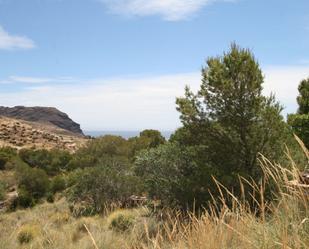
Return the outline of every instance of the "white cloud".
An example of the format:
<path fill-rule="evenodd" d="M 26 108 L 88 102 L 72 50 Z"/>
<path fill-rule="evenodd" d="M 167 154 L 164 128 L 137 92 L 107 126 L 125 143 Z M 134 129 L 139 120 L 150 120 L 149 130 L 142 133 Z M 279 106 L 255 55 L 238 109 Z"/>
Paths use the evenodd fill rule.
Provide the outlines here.
<path fill-rule="evenodd" d="M 271 92 L 275 93 L 277 99 L 283 104 L 285 108 L 284 112 L 285 114 L 295 112 L 297 108 L 296 98 L 298 94 L 298 86 L 301 80 L 305 78 L 309 77 L 309 66 L 272 66 L 264 68 L 265 77 L 264 92 L 269 95 Z"/>
<path fill-rule="evenodd" d="M 138 16 L 142 16 L 157 15 L 162 16 L 165 20 L 172 21 L 177 21 L 185 19 L 189 17 L 198 11 L 205 6 L 211 3 L 219 1 L 235 1 L 233 0 L 99 0 L 102 2 L 113 12 L 120 14 Z"/>
<path fill-rule="evenodd" d="M 20 83 L 32 85 L 30 84 L 44 84 L 49 83 L 60 84 L 73 82 L 77 83 L 79 81 L 78 80 L 72 77 L 38 77 L 18 76 L 10 76 L 6 79 L 4 79 L 0 80 L 0 84 L 10 84 L 15 83 L 19 84 Z"/>
<path fill-rule="evenodd" d="M 0 25 L 0 49 L 8 50 L 23 49 L 31 49 L 35 47 L 35 43 L 30 39 L 26 37 L 23 36 L 13 35 L 10 34 L 6 31 Z"/>
<path fill-rule="evenodd" d="M 75 120 L 82 124 L 82 128 L 90 130 L 133 130 L 147 128 L 154 128 L 166 130 L 174 129 L 180 125 L 178 115 L 175 109 L 175 97 L 182 95 L 185 84 L 192 84 L 198 86 L 200 79 L 200 73 L 185 74 L 150 77 L 102 79 L 89 80 L 81 84 L 74 85 L 70 84 L 56 85 L 33 85 L 19 92 L 4 93 L 0 93 L 0 105 L 11 106 L 19 105 L 34 106 L 54 106 L 66 112 Z"/>
<path fill-rule="evenodd" d="M 88 80 L 78 84 L 63 84 L 53 85 L 49 84 L 37 85 L 30 85 L 22 90 L 8 93 L 4 92 L 0 93 L 0 105 L 11 106 L 17 105 L 36 106 L 54 106 L 67 113 L 75 120 L 81 124 L 83 129 L 88 130 L 139 130 L 147 128 L 151 128 L 163 130 L 173 130 L 180 125 L 178 112 L 175 109 L 175 100 L 176 96 L 182 96 L 184 92 L 184 86 L 187 84 L 191 86 L 192 90 L 197 91 L 201 81 L 200 72 L 191 73 L 159 76 L 139 77 L 127 77 L 108 79 L 100 79 Z M 296 99 L 297 93 L 297 87 L 300 81 L 308 76 L 309 67 L 264 67 L 265 76 L 264 93 L 268 95 L 273 91 L 276 95 L 277 99 L 286 107 L 285 114 L 295 112 L 297 108 Z"/>

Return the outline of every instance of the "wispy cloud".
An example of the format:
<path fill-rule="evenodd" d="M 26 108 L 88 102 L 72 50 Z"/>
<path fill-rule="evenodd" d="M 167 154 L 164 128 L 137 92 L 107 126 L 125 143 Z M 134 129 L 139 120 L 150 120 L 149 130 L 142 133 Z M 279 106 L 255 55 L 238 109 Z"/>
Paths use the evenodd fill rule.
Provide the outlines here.
<path fill-rule="evenodd" d="M 77 82 L 78 80 L 72 77 L 39 77 L 19 76 L 9 76 L 8 78 L 0 80 L 0 84 L 14 84 L 12 83 L 18 84 L 22 83 L 23 84 L 47 84 L 52 83 L 56 84 Z"/>
<path fill-rule="evenodd" d="M 47 83 L 52 81 L 52 78 L 42 78 L 30 77 L 14 76 L 10 76 L 9 79 L 10 80 L 13 82 L 20 83 Z"/>
<path fill-rule="evenodd" d="M 229 2 L 233 2 L 236 0 L 98 0 L 105 4 L 112 12 L 125 15 L 142 16 L 157 15 L 162 16 L 164 20 L 171 21 L 177 21 L 181 20 L 186 19 L 207 5 L 212 3 L 222 1 Z"/>
<path fill-rule="evenodd" d="M 182 96 L 184 92 L 184 85 L 189 84 L 195 92 L 198 89 L 201 82 L 200 72 L 192 72 L 183 74 L 154 76 L 132 77 L 122 77 L 118 78 L 78 80 L 78 84 L 67 83 L 59 84 L 31 84 L 12 92 L 0 92 L 0 105 L 11 106 L 17 105 L 38 106 L 54 106 L 68 113 L 74 119 L 82 124 L 82 128 L 90 130 L 139 130 L 147 128 L 170 130 L 180 126 L 179 115 L 175 109 L 175 100 L 176 96 Z M 302 79 L 308 76 L 309 67 L 301 66 L 297 67 L 293 66 L 281 67 L 276 67 L 272 66 L 263 68 L 266 76 L 264 87 L 264 92 L 267 96 L 272 92 L 276 94 L 276 98 L 286 107 L 285 114 L 295 112 L 297 108 L 296 97 L 298 93 L 297 86 Z"/>
<path fill-rule="evenodd" d="M 24 36 L 15 35 L 9 34 L 1 25 L 0 27 L 0 49 L 8 50 L 25 49 L 31 49 L 35 48 L 35 42 L 30 39 Z"/>

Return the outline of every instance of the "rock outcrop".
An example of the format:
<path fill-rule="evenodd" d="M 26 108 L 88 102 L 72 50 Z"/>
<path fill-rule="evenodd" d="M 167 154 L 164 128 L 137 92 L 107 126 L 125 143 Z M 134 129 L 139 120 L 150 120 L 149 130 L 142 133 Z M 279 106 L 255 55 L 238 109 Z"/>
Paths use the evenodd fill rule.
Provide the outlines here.
<path fill-rule="evenodd" d="M 79 124 L 70 119 L 68 115 L 64 113 L 53 107 L 27 107 L 23 106 L 7 107 L 0 107 L 0 116 L 3 116 L 16 119 L 19 119 L 32 122 L 36 122 L 46 124 L 50 124 L 78 135 L 82 136 L 84 135 L 81 129 Z"/>

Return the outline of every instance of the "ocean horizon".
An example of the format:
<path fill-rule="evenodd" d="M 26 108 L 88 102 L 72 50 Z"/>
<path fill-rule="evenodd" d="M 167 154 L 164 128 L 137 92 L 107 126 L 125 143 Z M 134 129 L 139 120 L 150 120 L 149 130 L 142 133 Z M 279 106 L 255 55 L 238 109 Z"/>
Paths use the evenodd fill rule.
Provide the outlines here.
<path fill-rule="evenodd" d="M 139 135 L 141 131 L 110 131 L 106 130 L 100 131 L 91 131 L 88 130 L 84 131 L 84 134 L 87 135 L 94 137 L 98 137 L 108 135 L 120 136 L 126 139 L 130 139 L 128 138 L 139 136 Z M 173 131 L 160 131 L 162 135 L 163 136 L 167 139 L 171 138 L 169 137 L 175 132 Z"/>

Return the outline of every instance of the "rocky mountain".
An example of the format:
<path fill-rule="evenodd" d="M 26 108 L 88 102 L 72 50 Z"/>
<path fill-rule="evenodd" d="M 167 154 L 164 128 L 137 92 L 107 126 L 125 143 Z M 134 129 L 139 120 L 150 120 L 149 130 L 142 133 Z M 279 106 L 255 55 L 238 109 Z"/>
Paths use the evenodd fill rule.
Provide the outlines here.
<path fill-rule="evenodd" d="M 72 133 L 79 136 L 84 136 L 79 124 L 75 122 L 66 114 L 53 107 L 27 107 L 23 106 L 7 107 L 0 107 L 0 116 L 28 121 L 33 122 L 52 125 Z"/>

